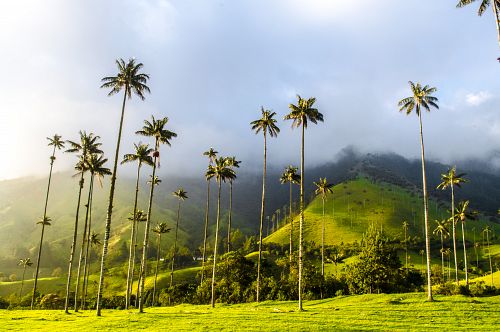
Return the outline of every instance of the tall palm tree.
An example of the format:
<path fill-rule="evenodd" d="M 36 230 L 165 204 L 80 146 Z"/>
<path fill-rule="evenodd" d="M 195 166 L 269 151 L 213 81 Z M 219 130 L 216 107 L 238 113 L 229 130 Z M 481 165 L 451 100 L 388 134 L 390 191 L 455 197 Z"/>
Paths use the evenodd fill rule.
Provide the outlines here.
<path fill-rule="evenodd" d="M 437 189 L 446 190 L 449 186 L 451 190 L 451 210 L 450 212 L 453 218 L 455 211 L 455 203 L 454 188 L 455 186 L 459 188 L 461 187 L 461 182 L 462 184 L 468 181 L 462 177 L 466 175 L 464 173 L 456 175 L 456 166 L 450 168 L 447 173 L 441 174 L 441 178 L 442 182 L 437 186 Z M 452 235 L 453 249 L 455 269 L 455 280 L 458 285 L 458 269 L 457 258 L 456 235 L 456 222 L 452 217 Z"/>
<path fill-rule="evenodd" d="M 133 93 L 138 96 L 141 100 L 145 99 L 145 92 L 150 93 L 150 89 L 146 84 L 149 78 L 148 74 L 140 73 L 140 71 L 143 67 L 143 63 L 138 63 L 132 58 L 126 63 L 122 58 L 115 61 L 118 68 L 117 76 L 103 77 L 101 88 L 112 88 L 108 95 L 109 97 L 122 91 L 124 92 L 116 147 L 112 175 L 111 180 L 109 197 L 105 227 L 105 231 L 103 243 L 103 251 L 101 259 L 100 275 L 96 305 L 97 316 L 101 316 L 101 306 L 102 292 L 104 287 L 105 261 L 107 255 L 109 242 L 115 186 L 117 175 L 117 168 L 122 131 L 125 108 L 127 98 L 131 99 Z"/>
<path fill-rule="evenodd" d="M 438 235 L 440 236 L 441 244 L 441 250 L 440 250 L 442 262 L 442 273 L 443 279 L 445 274 L 444 267 L 444 247 L 443 242 L 444 238 L 449 236 L 450 234 L 447 228 L 447 224 L 445 220 L 442 221 L 438 220 L 434 220 L 437 225 L 433 232 L 433 234 Z"/>
<path fill-rule="evenodd" d="M 228 226 L 227 247 L 227 252 L 231 251 L 231 236 L 232 214 L 232 208 L 233 186 L 233 180 L 229 179 L 230 190 L 229 193 L 229 203 L 228 222 Z M 237 161 L 235 156 L 231 156 L 233 157 L 228 157 L 227 156 L 226 161 L 229 167 L 238 168 L 241 162 L 242 161 Z"/>
<path fill-rule="evenodd" d="M 447 280 L 450 280 L 451 261 L 451 248 L 448 248 L 444 249 L 444 254 L 447 258 L 448 262 L 448 273 Z"/>
<path fill-rule="evenodd" d="M 89 271 L 89 267 L 91 259 L 91 251 L 87 253 L 86 258 L 88 255 L 88 259 L 86 263 L 87 267 L 87 269 L 85 273 L 84 274 L 84 288 L 82 302 L 82 308 L 85 309 L 86 301 L 88 290 L 88 285 Z M 96 247 L 100 245 L 102 245 L 102 243 L 99 238 L 99 235 L 93 231 L 91 232 L 93 233 L 89 233 L 89 241 L 87 245 L 87 251 L 89 247 L 89 246 Z"/>
<path fill-rule="evenodd" d="M 469 211 L 469 200 L 466 201 L 461 201 L 456 208 L 453 218 L 454 223 L 460 220 L 461 222 L 462 238 L 464 254 L 464 266 L 466 285 L 468 285 L 468 273 L 467 254 L 465 236 L 465 220 L 474 220 L 476 212 Z"/>
<path fill-rule="evenodd" d="M 153 160 L 151 156 L 153 149 L 149 148 L 149 144 L 134 144 L 135 153 L 131 154 L 125 154 L 121 163 L 122 164 L 133 162 L 137 162 L 138 167 L 137 168 L 136 185 L 135 189 L 134 206 L 132 214 L 132 224 L 129 253 L 127 277 L 126 294 L 126 309 L 128 309 L 130 304 L 130 296 L 132 284 L 133 266 L 132 258 L 134 255 L 136 234 L 137 222 L 136 218 L 137 214 L 137 207 L 139 188 L 140 171 L 143 163 L 149 166 L 153 166 Z"/>
<path fill-rule="evenodd" d="M 325 203 L 327 194 L 332 194 L 333 192 L 332 188 L 333 184 L 327 183 L 326 178 L 320 178 L 318 182 L 313 182 L 316 187 L 315 194 L 321 196 L 322 200 L 322 226 L 321 249 L 321 255 L 322 259 L 321 266 L 321 274 L 324 278 L 324 247 L 325 225 Z"/>
<path fill-rule="evenodd" d="M 46 226 L 51 226 L 52 219 L 48 216 L 46 216 L 42 218 L 35 224 L 39 224 L 42 225 L 42 231 L 45 227 Z M 43 231 L 42 234 L 39 247 L 38 255 L 40 258 L 41 252 L 41 250 L 43 242 Z M 33 293 L 32 297 L 31 308 L 32 309 L 33 309 L 35 300 L 35 297 L 36 293 Z M 37 276 L 37 274 L 35 274 L 35 279 Z M 37 266 L 38 268 L 38 263 Z"/>
<path fill-rule="evenodd" d="M 427 85 L 423 86 L 419 83 L 415 84 L 411 81 L 409 81 L 412 93 L 412 95 L 399 101 L 398 106 L 400 107 L 399 112 L 405 111 L 408 116 L 414 110 L 419 119 L 420 131 L 421 158 L 422 168 L 423 197 L 424 209 L 424 224 L 425 232 L 427 269 L 427 300 L 432 302 L 431 267 L 430 246 L 428 206 L 428 200 L 427 183 L 425 167 L 425 157 L 422 124 L 422 111 L 425 110 L 430 112 L 431 107 L 438 109 L 438 99 L 431 95 L 438 90 Z"/>
<path fill-rule="evenodd" d="M 64 143 L 60 135 L 55 134 L 52 138 L 48 137 L 47 138 L 49 141 L 48 145 L 53 147 L 52 155 L 50 157 L 50 168 L 47 189 L 44 210 L 42 220 L 45 220 L 47 216 L 47 211 L 48 201 L 50 189 L 53 166 L 54 162 L 56 159 L 55 155 L 56 149 L 60 150 L 60 149 L 64 148 Z M 42 224 L 41 237 L 39 249 L 37 259 L 33 290 L 32 297 L 31 305 L 31 309 L 33 309 L 37 289 L 37 285 L 39 270 L 42 248 L 44 234 L 45 228 L 45 224 Z"/>
<path fill-rule="evenodd" d="M 159 157 L 160 159 L 160 144 L 164 144 L 171 146 L 170 140 L 175 137 L 177 137 L 177 134 L 164 128 L 168 122 L 168 116 L 161 119 L 156 119 L 152 116 L 152 121 L 144 120 L 144 124 L 143 129 L 136 132 L 136 134 L 154 138 L 155 142 L 154 146 L 155 150 L 153 154 L 153 168 L 151 178 L 154 180 L 151 182 L 147 218 L 145 228 L 140 274 L 139 312 L 143 313 L 144 297 L 144 288 L 146 272 L 147 258 L 147 251 L 151 219 L 152 207 L 155 183 L 157 166 L 160 167 Z"/>
<path fill-rule="evenodd" d="M 177 218 L 175 232 L 174 248 L 173 251 L 171 264 L 170 285 L 171 286 L 173 285 L 174 267 L 176 252 L 177 248 L 178 230 L 180 218 L 180 211 L 181 201 L 183 201 L 188 198 L 187 193 L 183 188 L 178 188 L 178 190 L 172 193 L 174 197 L 176 197 L 178 200 Z"/>
<path fill-rule="evenodd" d="M 86 157 L 84 170 L 88 170 L 90 174 L 89 194 L 86 206 L 86 214 L 84 226 L 84 229 L 78 264 L 75 293 L 75 311 L 78 311 L 78 300 L 80 285 L 81 266 L 84 259 L 86 242 L 88 242 L 88 235 L 90 235 L 90 224 L 88 223 L 91 212 L 91 203 L 93 195 L 95 177 L 97 177 L 102 188 L 102 178 L 106 175 L 111 175 L 110 169 L 103 166 L 109 160 L 100 154 L 93 153 Z"/>
<path fill-rule="evenodd" d="M 301 175 L 297 174 L 298 168 L 291 165 L 289 165 L 284 171 L 281 176 L 280 179 L 281 184 L 289 183 L 289 208 L 290 230 L 289 235 L 290 239 L 289 258 L 290 263 L 292 262 L 293 252 L 293 203 L 292 188 L 293 184 L 300 184 L 300 176 Z"/>
<path fill-rule="evenodd" d="M 207 183 L 207 199 L 205 215 L 204 236 L 203 248 L 202 259 L 202 263 L 201 276 L 200 285 L 203 281 L 204 275 L 204 268 L 206 257 L 206 251 L 208 232 L 209 213 L 210 207 L 210 178 L 208 178 L 206 172 L 205 176 Z M 213 163 L 217 156 L 218 152 L 211 147 L 209 150 L 204 152 L 203 155 L 208 157 L 209 161 L 209 168 Z"/>
<path fill-rule="evenodd" d="M 409 223 L 405 220 L 402 225 L 404 232 L 405 253 L 405 269 L 408 269 L 408 239 L 407 232 L 408 234 Z"/>
<path fill-rule="evenodd" d="M 136 258 L 136 254 L 138 245 L 137 235 L 138 236 L 139 225 L 141 222 L 144 223 L 147 221 L 147 217 L 146 213 L 142 210 L 137 210 L 135 218 L 136 224 L 136 228 L 134 242 L 134 248 L 132 260 L 132 272 L 131 276 L 130 287 L 132 288 L 134 278 Z M 140 286 L 140 271 L 138 272 L 139 276 L 137 286 L 135 301 L 134 305 L 137 307 L 138 303 L 139 294 Z M 132 218 L 127 218 L 131 221 L 133 220 L 133 216 Z M 131 288 L 131 292 L 132 294 L 132 290 Z M 150 181 L 147 182 L 150 183 Z"/>
<path fill-rule="evenodd" d="M 162 234 L 168 233 L 171 230 L 166 223 L 160 223 L 151 230 L 158 235 L 157 250 L 157 255 L 155 271 L 154 286 L 153 291 L 152 302 L 152 306 L 155 306 L 156 292 L 157 279 L 159 262 L 160 256 L 161 242 L 161 238 Z"/>
<path fill-rule="evenodd" d="M 487 225 L 486 225 L 484 229 L 482 231 L 483 235 L 486 235 L 487 243 L 487 248 L 488 252 L 490 269 L 491 279 L 491 284 L 493 287 L 494 283 L 493 273 L 492 264 L 490 247 L 489 236 L 492 232 L 492 230 L 491 226 Z M 483 240 L 484 242 L 484 238 L 483 236 Z"/>
<path fill-rule="evenodd" d="M 215 278 L 217 255 L 220 212 L 221 183 L 231 179 L 235 180 L 236 175 L 233 169 L 227 166 L 226 159 L 222 157 L 217 158 L 214 165 L 209 165 L 209 168 L 207 172 L 207 179 L 215 178 L 217 183 L 218 189 L 217 209 L 216 220 L 216 227 L 214 247 L 213 262 L 212 274 L 211 289 L 211 303 L 212 307 L 215 307 Z"/>
<path fill-rule="evenodd" d="M 313 107 L 316 100 L 314 97 L 306 99 L 303 99 L 301 96 L 297 95 L 298 100 L 297 105 L 289 104 L 290 113 L 283 118 L 286 120 L 292 120 L 292 128 L 296 128 L 301 127 L 302 132 L 301 145 L 301 158 L 300 201 L 299 241 L 299 254 L 298 275 L 299 283 L 298 281 L 299 292 L 298 290 L 299 298 L 299 310 L 303 311 L 302 300 L 302 287 L 303 289 L 302 281 L 303 259 L 303 238 L 304 216 L 304 188 L 305 170 L 304 166 L 305 134 L 305 130 L 309 122 L 316 124 L 318 121 L 323 122 L 323 116 L 317 109 Z"/>
<path fill-rule="evenodd" d="M 67 140 L 67 144 L 71 147 L 64 152 L 71 153 L 77 153 L 78 160 L 75 169 L 78 173 L 74 176 L 80 175 L 77 203 L 73 233 L 72 243 L 71 245 L 66 288 L 65 309 L 65 313 L 69 313 L 69 298 L 73 264 L 76 246 L 78 231 L 79 216 L 81 200 L 81 197 L 84 185 L 84 176 L 88 169 L 86 162 L 90 154 L 94 154 L 103 153 L 100 149 L 102 144 L 97 141 L 101 138 L 100 137 L 91 133 L 88 134 L 84 131 L 80 131 L 79 134 L 80 138 L 80 142 L 72 141 Z M 75 311 L 78 311 L 77 302 L 75 298 Z M 89 217 L 87 213 L 86 218 Z"/>
<path fill-rule="evenodd" d="M 500 1 L 498 0 L 493 0 L 494 2 L 492 6 L 493 11 L 495 18 L 498 39 L 499 45 L 500 43 L 500 15 L 499 17 L 500 11 Z M 482 16 L 486 10 L 491 4 L 491 0 L 481 0 L 481 2 L 478 11 L 478 16 Z M 456 6 L 457 8 L 461 8 L 472 3 L 476 1 L 477 0 L 459 0 L 458 4 Z"/>
<path fill-rule="evenodd" d="M 263 224 L 265 212 L 265 195 L 267 163 L 267 133 L 272 137 L 276 137 L 280 131 L 280 130 L 276 124 L 277 120 L 273 117 L 277 114 L 261 107 L 261 118 L 251 122 L 251 128 L 257 134 L 262 131 L 264 138 L 264 150 L 263 173 L 262 187 L 261 210 L 260 216 L 259 239 L 259 254 L 258 259 L 257 278 L 256 299 L 258 303 L 260 299 L 260 276 L 262 253 L 262 240 Z"/>
<path fill-rule="evenodd" d="M 26 268 L 32 266 L 33 264 L 33 263 L 30 258 L 23 258 L 25 259 L 20 259 L 18 265 L 23 267 L 22 281 L 21 284 L 20 293 L 19 298 L 21 299 L 22 298 L 22 294 L 24 281 Z"/>

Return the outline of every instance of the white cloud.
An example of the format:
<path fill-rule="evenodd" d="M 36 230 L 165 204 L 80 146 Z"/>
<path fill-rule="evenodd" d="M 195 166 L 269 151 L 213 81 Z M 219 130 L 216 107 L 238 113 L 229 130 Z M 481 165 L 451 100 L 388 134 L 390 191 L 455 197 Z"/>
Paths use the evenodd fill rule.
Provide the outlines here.
<path fill-rule="evenodd" d="M 477 93 L 470 93 L 466 94 L 465 99 L 468 105 L 473 106 L 478 106 L 482 104 L 492 98 L 492 94 L 490 92 L 486 91 L 481 91 Z"/>

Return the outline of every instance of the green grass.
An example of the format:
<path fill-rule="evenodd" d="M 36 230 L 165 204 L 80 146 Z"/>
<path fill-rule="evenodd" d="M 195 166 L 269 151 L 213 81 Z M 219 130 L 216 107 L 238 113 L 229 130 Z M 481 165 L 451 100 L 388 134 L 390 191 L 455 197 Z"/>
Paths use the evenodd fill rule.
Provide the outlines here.
<path fill-rule="evenodd" d="M 0 310 L 0 330 L 28 330 L 32 331 L 49 330 L 57 331 L 68 330 L 95 330 L 104 331 L 149 329 L 147 330 L 206 331 L 237 330 L 262 331 L 305 330 L 309 331 L 326 330 L 399 330 L 426 331 L 431 329 L 443 331 L 468 331 L 475 330 L 492 331 L 497 330 L 500 323 L 500 297 L 471 298 L 462 296 L 436 296 L 434 303 L 426 302 L 423 294 L 413 293 L 411 294 L 345 296 L 332 299 L 304 302 L 305 312 L 297 312 L 297 302 L 264 302 L 260 304 L 219 305 L 214 309 L 206 305 L 181 305 L 172 307 L 154 308 L 146 309 L 146 314 L 139 314 L 135 311 L 103 310 L 103 317 L 96 317 L 94 311 L 75 313 L 67 315 L 61 311 L 18 310 L 14 311 Z"/>

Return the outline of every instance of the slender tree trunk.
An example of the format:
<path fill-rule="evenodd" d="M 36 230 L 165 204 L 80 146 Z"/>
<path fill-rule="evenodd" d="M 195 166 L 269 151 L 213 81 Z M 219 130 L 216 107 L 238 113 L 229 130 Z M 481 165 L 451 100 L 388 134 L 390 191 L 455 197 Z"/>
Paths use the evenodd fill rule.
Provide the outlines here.
<path fill-rule="evenodd" d="M 321 274 L 324 279 L 324 246 L 325 228 L 325 198 L 323 195 L 322 199 L 323 207 L 322 230 L 322 234 L 321 255 L 322 256 L 321 259 L 322 259 L 321 266 Z"/>
<path fill-rule="evenodd" d="M 465 221 L 463 220 L 461 221 L 462 237 L 464 253 L 464 266 L 465 274 L 466 286 L 468 286 L 468 273 L 467 268 L 468 270 L 467 258 L 467 254 L 465 238 Z"/>
<path fill-rule="evenodd" d="M 405 258 L 405 267 L 407 271 L 408 269 L 408 243 L 407 239 L 408 241 L 407 232 L 407 227 L 405 227 Z"/>
<path fill-rule="evenodd" d="M 218 187 L 218 194 L 217 211 L 216 226 L 215 241 L 214 246 L 213 267 L 212 275 L 211 288 L 211 305 L 213 309 L 215 306 L 215 285 L 216 263 L 217 256 L 218 240 L 219 224 L 220 216 L 220 208 L 221 186 L 221 179 L 217 179 Z"/>
<path fill-rule="evenodd" d="M 299 291 L 298 289 L 299 305 L 299 311 L 303 311 L 302 296 L 302 291 L 303 285 L 302 281 L 303 263 L 303 241 L 304 207 L 304 180 L 305 174 L 304 164 L 305 132 L 304 121 L 302 121 L 302 127 L 301 150 L 301 170 L 300 193 L 300 211 L 299 234 L 299 253 L 298 276 L 298 283 Z"/>
<path fill-rule="evenodd" d="M 431 267 L 430 244 L 429 230 L 428 219 L 428 197 L 426 180 L 425 161 L 425 154 L 423 137 L 422 122 L 422 115 L 419 111 L 420 136 L 421 150 L 422 176 L 423 186 L 424 220 L 425 235 L 426 249 L 426 255 L 427 263 L 426 261 L 427 273 L 427 301 L 433 301 L 432 293 L 431 274 Z"/>
<path fill-rule="evenodd" d="M 130 304 L 131 290 L 133 278 L 133 259 L 135 248 L 136 229 L 137 217 L 137 206 L 139 187 L 140 172 L 141 166 L 141 161 L 139 161 L 138 164 L 136 183 L 134 203 L 133 214 L 133 221 L 132 225 L 130 243 L 128 265 L 127 277 L 126 294 L 126 308 L 128 311 Z"/>
<path fill-rule="evenodd" d="M 266 132 L 264 129 L 264 150 L 263 173 L 262 188 L 261 211 L 260 217 L 259 238 L 259 250 L 258 261 L 257 280 L 256 297 L 256 301 L 259 302 L 260 300 L 260 287 L 261 271 L 262 249 L 262 245 L 263 221 L 265 213 L 265 197 L 266 175 L 266 170 L 267 148 L 267 139 Z"/>
<path fill-rule="evenodd" d="M 227 247 L 227 252 L 230 252 L 231 250 L 231 232 L 232 212 L 232 199 L 233 187 L 233 183 L 231 179 L 230 181 L 230 185 L 229 204 L 229 209 L 228 224 L 228 228 Z"/>
<path fill-rule="evenodd" d="M 291 265 L 293 257 L 293 220 L 292 201 L 292 182 L 290 182 L 289 185 L 289 194 L 290 204 L 289 208 L 290 228 L 290 246 L 289 253 L 290 265 L 290 269 L 292 268 Z"/>
<path fill-rule="evenodd" d="M 93 184 L 94 176 L 95 175 L 91 174 L 87 204 L 85 220 L 84 224 L 84 228 L 78 263 L 77 275 L 74 299 L 75 303 L 74 304 L 74 308 L 75 312 L 78 312 L 78 299 L 80 284 L 81 269 L 81 265 L 85 248 L 88 221 L 89 213 L 90 202 L 93 189 Z"/>
<path fill-rule="evenodd" d="M 495 18 L 497 33 L 499 45 L 500 45 L 500 20 L 498 11 L 499 9 L 497 4 L 497 0 L 494 0 L 492 4 L 491 4 L 492 6 Z"/>
<path fill-rule="evenodd" d="M 459 283 L 458 276 L 457 250 L 456 245 L 456 224 L 454 218 L 455 207 L 454 200 L 454 186 L 452 182 L 451 187 L 451 199 L 452 197 L 451 204 L 451 212 L 452 230 L 452 234 L 453 240 L 452 238 L 453 246 L 454 261 L 455 267 L 455 280 L 458 286 Z"/>
<path fill-rule="evenodd" d="M 37 284 L 39 272 L 40 261 L 42 249 L 43 240 L 45 225 L 45 220 L 47 216 L 47 211 L 48 201 L 50 189 L 51 179 L 54 161 L 55 159 L 55 153 L 56 147 L 54 144 L 53 152 L 51 158 L 49 176 L 46 197 L 44 211 L 42 222 L 42 226 L 40 243 L 39 248 L 36 266 L 33 291 L 32 296 L 31 305 L 31 309 L 33 309 L 34 305 L 37 288 Z"/>
<path fill-rule="evenodd" d="M 103 248 L 101 260 L 100 271 L 99 283 L 96 304 L 96 312 L 97 316 L 101 316 L 101 305 L 102 295 L 104 287 L 104 275 L 106 272 L 105 262 L 108 251 L 110 233 L 112 217 L 115 186 L 117 175 L 117 167 L 119 156 L 120 142 L 121 140 L 124 115 L 128 86 L 126 86 L 124 90 L 124 94 L 119 128 L 118 137 L 116 146 L 114 163 L 110 186 L 109 201 L 108 200 L 107 215 L 105 225 L 105 230 L 103 242 Z"/>
<path fill-rule="evenodd" d="M 486 233 L 487 241 L 488 252 L 489 260 L 490 269 L 491 279 L 491 286 L 494 286 L 494 282 L 493 273 L 492 264 L 491 255 L 489 239 L 489 232 Z"/>
<path fill-rule="evenodd" d="M 208 232 L 209 213 L 210 203 L 210 180 L 207 180 L 207 199 L 205 215 L 204 237 L 203 248 L 202 259 L 202 263 L 201 276 L 200 285 L 203 281 L 204 275 L 205 273 L 204 268 L 206 257 L 206 251 Z"/>
<path fill-rule="evenodd" d="M 139 281 L 140 286 L 139 295 L 139 312 L 143 314 L 144 298 L 145 294 L 144 293 L 145 280 L 147 264 L 147 251 L 149 236 L 151 217 L 152 204 L 153 200 L 154 188 L 155 184 L 154 183 L 156 171 L 157 158 L 155 153 L 151 183 L 149 199 L 147 218 L 145 228 L 143 247 L 143 251 L 142 256 Z M 155 141 L 155 148 L 157 152 L 159 149 L 159 141 Z"/>
<path fill-rule="evenodd" d="M 22 277 L 21 287 L 20 292 L 19 298 L 21 301 L 22 297 L 22 294 L 24 281 L 25 277 L 26 265 L 24 265 Z"/>
<path fill-rule="evenodd" d="M 175 233 L 174 247 L 173 256 L 172 254 L 171 268 L 170 283 L 170 287 L 172 287 L 174 278 L 174 266 L 175 262 L 176 250 L 178 235 L 178 229 L 180 218 L 180 205 L 181 203 L 179 199 L 178 206 L 177 217 Z"/>
<path fill-rule="evenodd" d="M 137 250 L 138 244 L 138 239 L 137 239 L 139 231 L 139 221 L 137 220 L 136 219 L 134 243 L 134 247 L 132 259 L 132 269 L 131 274 L 130 289 L 130 293 L 132 293 L 132 289 L 133 285 L 135 271 L 136 257 Z M 139 275 L 135 299 L 134 304 L 137 308 L 138 305 L 139 287 L 140 276 L 140 272 Z"/>
<path fill-rule="evenodd" d="M 92 192 L 90 197 L 89 208 L 89 217 L 88 230 L 86 248 L 86 252 L 84 262 L 84 274 L 83 293 L 82 302 L 81 306 L 84 310 L 86 306 L 87 290 L 88 286 L 89 264 L 90 258 L 89 258 L 91 242 L 92 216 L 93 189 L 93 184 L 92 187 Z"/>
<path fill-rule="evenodd" d="M 154 284 L 152 300 L 152 305 L 154 308 L 155 304 L 156 292 L 157 280 L 158 270 L 160 255 L 161 237 L 161 233 L 158 234 L 157 254 L 157 255 L 155 271 Z"/>
<path fill-rule="evenodd" d="M 444 252 L 443 239 L 443 235 L 442 232 L 440 237 L 441 239 L 441 251 L 442 267 L 442 271 L 443 281 L 445 277 L 444 262 Z"/>
<path fill-rule="evenodd" d="M 76 214 L 74 228 L 73 237 L 70 252 L 70 256 L 68 268 L 68 272 L 66 288 L 65 309 L 65 313 L 69 313 L 69 307 L 70 287 L 72 274 L 72 270 L 75 251 L 76 247 L 77 235 L 78 231 L 79 213 L 80 208 L 81 196 L 84 184 L 84 175 L 83 170 L 81 176 L 79 183 L 79 192 L 78 196 Z M 83 151 L 84 157 L 87 151 Z M 75 302 L 76 304 L 76 297 Z"/>

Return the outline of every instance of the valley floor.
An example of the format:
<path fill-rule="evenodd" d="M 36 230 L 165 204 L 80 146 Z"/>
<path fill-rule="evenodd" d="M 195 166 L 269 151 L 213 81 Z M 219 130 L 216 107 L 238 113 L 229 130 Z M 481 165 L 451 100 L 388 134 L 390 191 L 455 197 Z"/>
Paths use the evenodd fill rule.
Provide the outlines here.
<path fill-rule="evenodd" d="M 0 310 L 0 331 L 50 331 L 94 330 L 105 331 L 146 329 L 151 330 L 177 331 L 242 330 L 250 331 L 317 330 L 398 330 L 425 331 L 429 330 L 452 331 L 495 331 L 500 325 L 500 296 L 475 298 L 460 296 L 436 296 L 434 303 L 426 302 L 423 293 L 347 296 L 315 301 L 305 301 L 304 312 L 297 312 L 297 302 L 269 302 L 232 305 L 217 304 L 215 310 L 206 305 L 181 305 L 173 307 L 148 308 L 144 314 L 139 314 L 135 311 L 103 310 L 103 317 L 96 317 L 94 310 L 66 315 L 62 310 L 34 310 Z"/>

